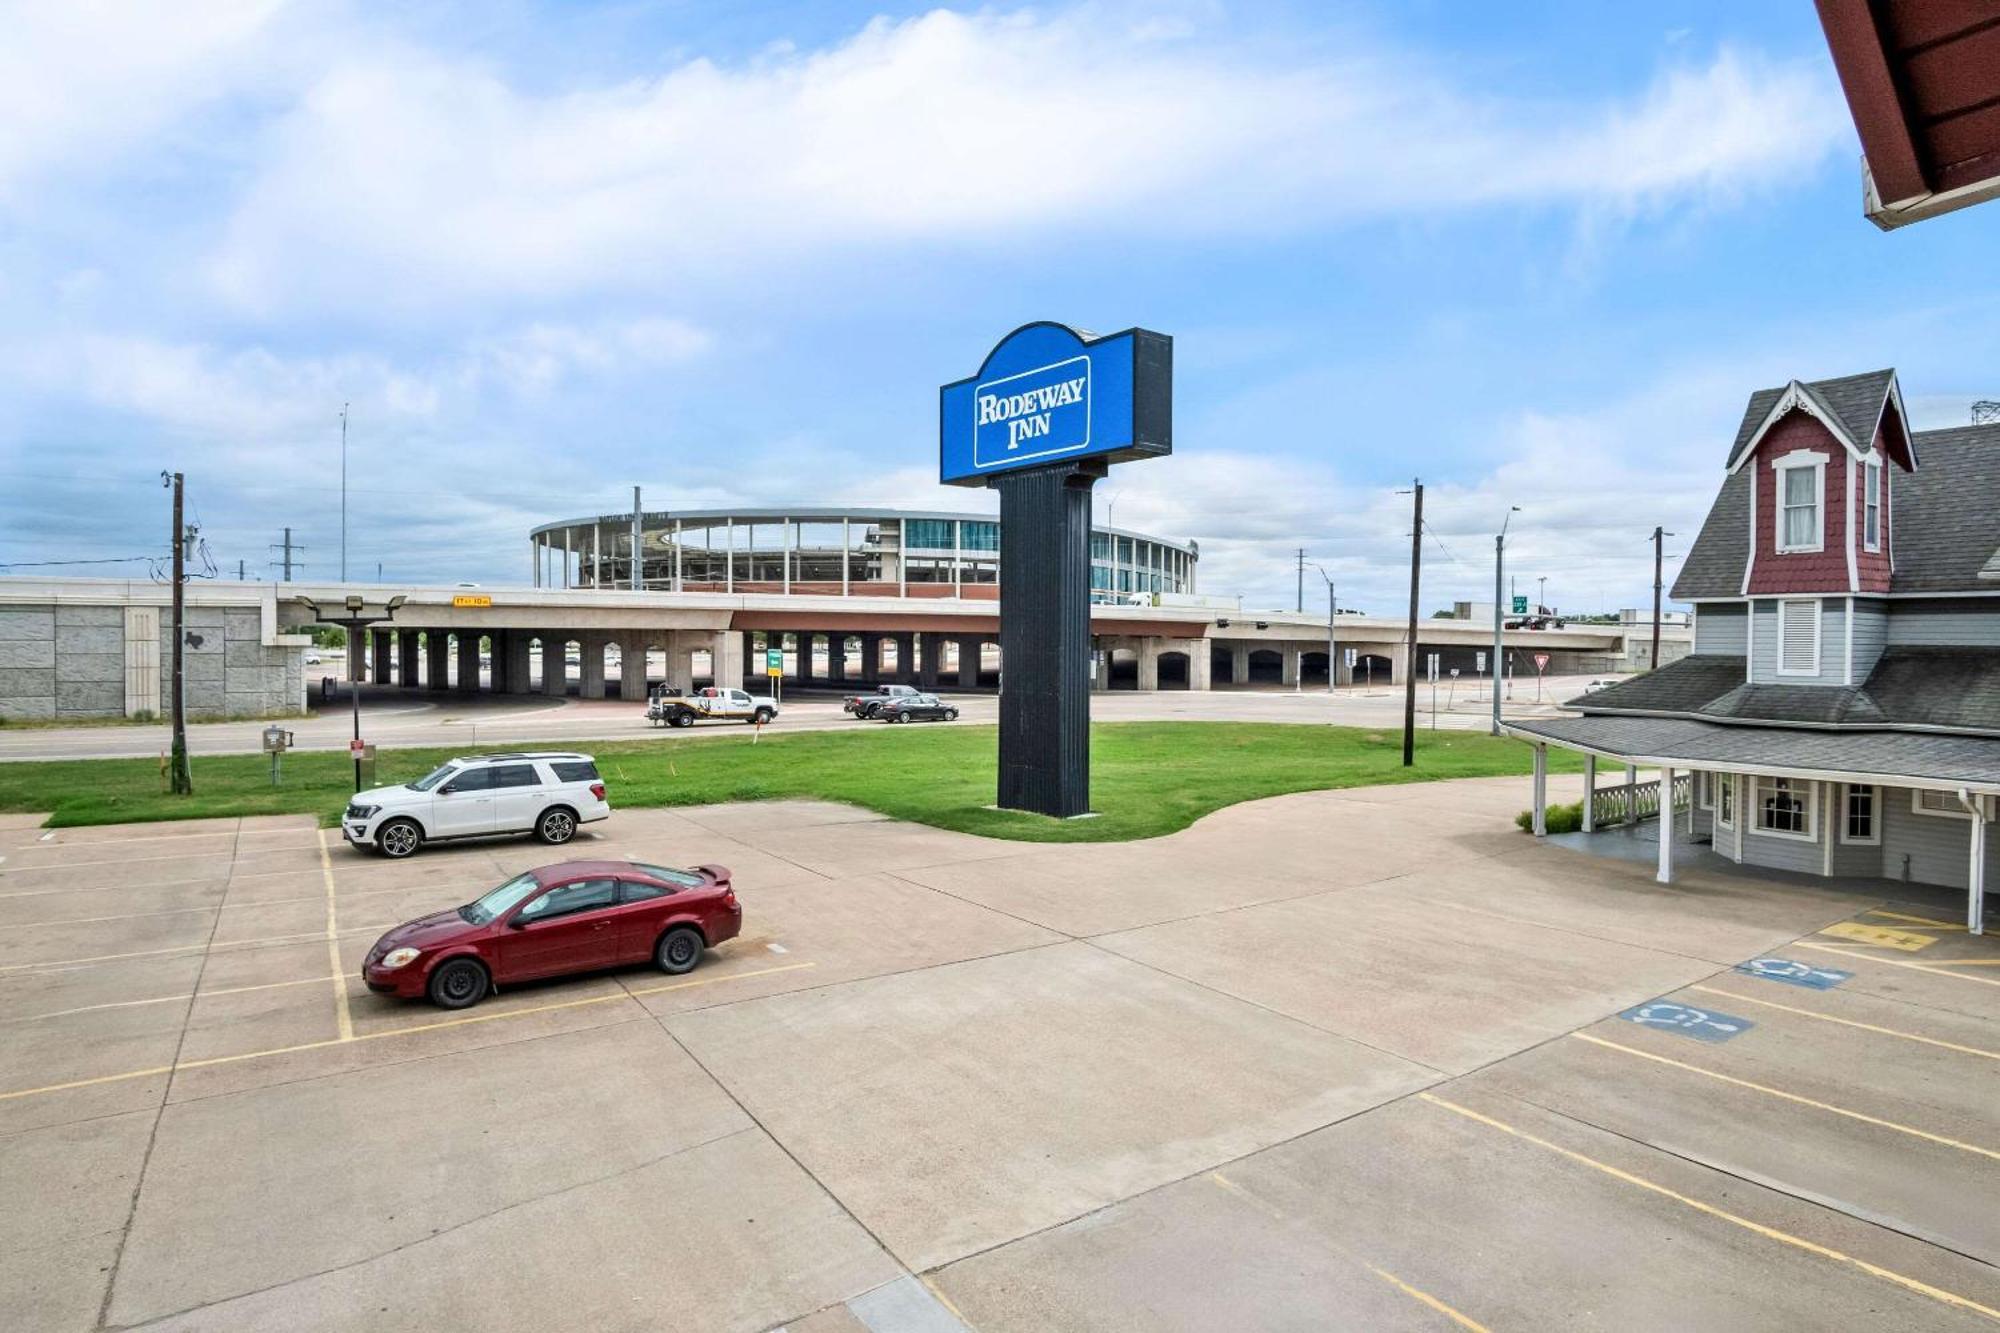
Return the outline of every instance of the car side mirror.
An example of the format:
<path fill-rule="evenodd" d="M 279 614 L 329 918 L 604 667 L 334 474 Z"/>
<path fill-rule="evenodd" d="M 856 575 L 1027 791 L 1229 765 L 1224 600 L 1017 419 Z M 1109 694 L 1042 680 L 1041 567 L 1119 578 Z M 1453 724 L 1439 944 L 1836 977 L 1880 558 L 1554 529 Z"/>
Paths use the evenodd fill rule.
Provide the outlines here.
<path fill-rule="evenodd" d="M 439 789 L 439 794 L 442 795 L 454 794 L 457 790 L 456 784 L 447 784 Z"/>
<path fill-rule="evenodd" d="M 518 914 L 509 920 L 508 925 L 509 929 L 523 929 L 532 923 L 532 919 L 523 915 Z"/>

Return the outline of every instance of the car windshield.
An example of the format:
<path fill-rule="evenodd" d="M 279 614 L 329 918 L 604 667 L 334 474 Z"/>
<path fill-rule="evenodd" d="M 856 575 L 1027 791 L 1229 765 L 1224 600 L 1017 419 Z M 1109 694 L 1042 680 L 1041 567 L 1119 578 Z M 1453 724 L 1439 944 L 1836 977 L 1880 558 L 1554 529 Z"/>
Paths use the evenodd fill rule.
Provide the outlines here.
<path fill-rule="evenodd" d="M 539 883 L 532 874 L 523 874 L 489 891 L 478 899 L 460 908 L 458 913 L 468 922 L 477 925 L 487 924 L 513 907 L 539 888 Z"/>
<path fill-rule="evenodd" d="M 419 791 L 430 791 L 453 774 L 456 770 L 455 764 L 446 764 L 420 779 L 405 785 L 411 789 Z"/>

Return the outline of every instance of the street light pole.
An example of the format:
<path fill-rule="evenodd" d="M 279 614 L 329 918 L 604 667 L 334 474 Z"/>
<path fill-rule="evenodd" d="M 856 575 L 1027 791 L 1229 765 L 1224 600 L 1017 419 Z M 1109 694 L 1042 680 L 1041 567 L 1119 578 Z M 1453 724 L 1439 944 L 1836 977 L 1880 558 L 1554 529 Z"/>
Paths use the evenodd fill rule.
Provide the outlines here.
<path fill-rule="evenodd" d="M 1505 541 L 1512 514 L 1520 511 L 1520 506 L 1510 506 L 1500 531 L 1496 536 L 1495 589 L 1493 619 L 1493 652 L 1491 684 L 1492 689 L 1490 735 L 1500 736 L 1501 720 L 1501 675 L 1504 669 L 1503 602 Z"/>
<path fill-rule="evenodd" d="M 357 645 L 366 646 L 359 637 L 375 624 L 390 622 L 407 598 L 402 594 L 389 599 L 380 614 L 367 614 L 364 598 L 358 594 L 349 594 L 344 601 L 345 616 L 324 614 L 315 602 L 307 598 L 300 599 L 312 614 L 316 623 L 341 625 L 345 630 L 349 641 L 349 663 L 353 663 L 360 654 L 356 652 Z M 351 699 L 353 780 L 356 793 L 362 789 L 362 763 L 360 717 L 360 681 L 357 673 L 349 682 Z"/>
<path fill-rule="evenodd" d="M 1337 659 L 1336 630 L 1337 601 L 1335 580 L 1315 561 L 1314 566 L 1325 582 L 1327 591 L 1327 638 L 1328 692 L 1330 696 L 1336 693 L 1338 663 Z"/>

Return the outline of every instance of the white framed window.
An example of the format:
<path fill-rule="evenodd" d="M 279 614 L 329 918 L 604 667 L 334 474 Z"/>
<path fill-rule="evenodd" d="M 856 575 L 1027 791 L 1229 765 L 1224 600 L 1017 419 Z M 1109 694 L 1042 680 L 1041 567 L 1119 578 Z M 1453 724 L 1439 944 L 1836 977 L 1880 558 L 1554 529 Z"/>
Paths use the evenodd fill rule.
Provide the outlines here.
<path fill-rule="evenodd" d="M 1734 774 L 1720 773 L 1714 775 L 1715 807 L 1715 820 L 1718 826 L 1728 829 L 1735 829 L 1735 795 L 1736 779 Z"/>
<path fill-rule="evenodd" d="M 1970 815 L 1959 802 L 1955 793 L 1948 790 L 1924 789 L 1912 789 L 1912 808 L 1915 813 L 1937 817 L 1969 819 Z"/>
<path fill-rule="evenodd" d="M 1864 548 L 1871 552 L 1879 551 L 1881 547 L 1881 504 L 1882 466 L 1878 460 L 1871 458 L 1866 463 L 1864 490 Z"/>
<path fill-rule="evenodd" d="M 1762 836 L 1790 838 L 1803 841 L 1816 841 L 1815 799 L 1814 784 L 1794 779 L 1758 777 L 1753 782 L 1753 831 Z"/>
<path fill-rule="evenodd" d="M 1780 553 L 1819 551 L 1823 549 L 1824 523 L 1823 505 L 1825 461 L 1820 455 L 1802 458 L 1785 458 L 1776 461 L 1778 514 L 1777 549 Z"/>
<path fill-rule="evenodd" d="M 1875 845 L 1881 842 L 1877 788 L 1870 784 L 1847 784 L 1844 789 L 1844 800 L 1842 808 L 1841 841 L 1846 844 Z"/>
<path fill-rule="evenodd" d="M 1820 671 L 1821 608 L 1819 602 L 1815 600 L 1783 600 L 1778 605 L 1777 675 L 1817 676 Z"/>

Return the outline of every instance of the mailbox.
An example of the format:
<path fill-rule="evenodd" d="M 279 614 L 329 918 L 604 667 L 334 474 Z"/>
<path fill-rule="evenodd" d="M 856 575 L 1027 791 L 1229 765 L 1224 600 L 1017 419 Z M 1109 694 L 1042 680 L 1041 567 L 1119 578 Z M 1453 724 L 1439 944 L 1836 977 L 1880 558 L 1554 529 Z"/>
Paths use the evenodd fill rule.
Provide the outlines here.
<path fill-rule="evenodd" d="M 262 734 L 262 748 L 266 753 L 279 754 L 293 747 L 294 742 L 293 732 L 275 725 L 266 727 Z"/>

